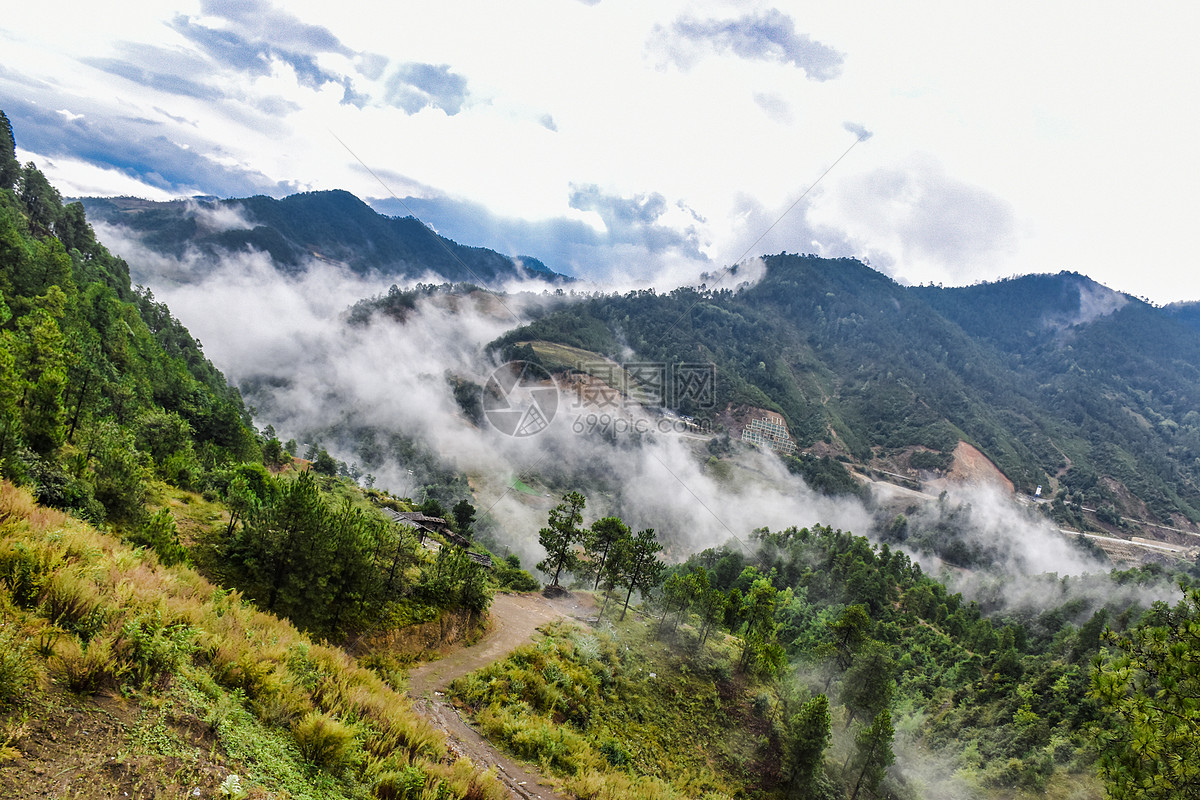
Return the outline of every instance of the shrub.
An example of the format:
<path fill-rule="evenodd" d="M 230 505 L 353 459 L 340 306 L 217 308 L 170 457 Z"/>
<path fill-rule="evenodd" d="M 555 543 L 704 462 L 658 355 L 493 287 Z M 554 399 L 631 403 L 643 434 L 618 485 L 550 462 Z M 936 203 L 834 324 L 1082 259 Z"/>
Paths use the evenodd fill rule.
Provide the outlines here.
<path fill-rule="evenodd" d="M 84 638 L 89 638 L 103 626 L 105 616 L 99 592 L 94 583 L 73 570 L 59 570 L 49 578 L 43 596 L 46 617 L 54 624 L 77 633 Z"/>
<path fill-rule="evenodd" d="M 423 770 L 415 766 L 409 766 L 397 771 L 389 771 L 381 773 L 378 777 L 374 790 L 376 796 L 382 800 L 419 800 L 429 778 Z"/>
<path fill-rule="evenodd" d="M 41 595 L 50 577 L 62 562 L 62 556 L 58 551 L 44 544 L 38 543 L 31 546 L 23 542 L 10 542 L 0 547 L 0 577 L 8 586 L 14 602 L 21 607 L 30 610 L 40 601 Z"/>
<path fill-rule="evenodd" d="M 6 706 L 18 700 L 27 693 L 34 683 L 37 674 L 27 641 L 5 623 L 0 623 L 5 627 L 0 627 L 0 706 Z"/>
<path fill-rule="evenodd" d="M 187 558 L 187 551 L 180 542 L 176 521 L 168 509 L 163 508 L 148 518 L 146 522 L 127 537 L 133 545 L 146 547 L 154 552 L 163 564 L 172 565 L 184 562 Z"/>
<path fill-rule="evenodd" d="M 345 724 L 328 714 L 313 711 L 305 715 L 296 726 L 293 733 L 298 747 L 303 758 L 310 763 L 336 774 L 340 773 L 352 762 L 355 740 L 355 731 L 353 726 Z"/>
<path fill-rule="evenodd" d="M 84 647 L 79 639 L 72 637 L 61 644 L 58 652 L 51 662 L 52 673 L 66 685 L 69 690 L 76 694 L 85 695 L 96 694 L 102 687 L 115 686 L 123 671 L 120 665 L 114 660 L 111 641 L 107 638 L 95 638 Z"/>
<path fill-rule="evenodd" d="M 161 611 L 156 609 L 153 613 L 143 613 L 125 623 L 121 630 L 117 650 L 126 660 L 133 678 L 139 685 L 143 685 L 162 675 L 176 672 L 190 657 L 195 648 L 193 630 L 185 625 L 163 625 Z"/>

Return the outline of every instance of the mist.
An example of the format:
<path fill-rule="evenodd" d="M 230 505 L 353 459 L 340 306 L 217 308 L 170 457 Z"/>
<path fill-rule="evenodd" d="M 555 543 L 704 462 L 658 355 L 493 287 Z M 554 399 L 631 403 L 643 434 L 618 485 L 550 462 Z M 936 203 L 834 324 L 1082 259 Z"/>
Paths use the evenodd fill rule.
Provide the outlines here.
<path fill-rule="evenodd" d="M 683 431 L 657 409 L 625 401 L 615 410 L 590 405 L 568 386 L 558 386 L 556 413 L 545 428 L 532 436 L 509 436 L 484 420 L 472 422 L 455 396 L 454 385 L 481 388 L 500 365 L 485 345 L 545 310 L 612 287 L 589 286 L 587 292 L 551 290 L 539 282 L 515 283 L 501 293 L 421 293 L 402 320 L 378 313 L 351 325 L 347 311 L 360 300 L 387 295 L 395 278 L 360 274 L 314 258 L 301 272 L 281 274 L 265 254 L 247 251 L 216 258 L 192 253 L 177 259 L 151 253 L 121 228 L 98 226 L 98 233 L 204 345 L 206 354 L 240 390 L 260 427 L 272 426 L 280 439 L 325 447 L 332 455 L 373 475 L 376 487 L 419 500 L 428 474 L 384 447 L 363 445 L 399 436 L 414 443 L 447 470 L 466 475 L 479 518 L 501 550 L 517 553 L 527 565 L 542 558 L 536 534 L 562 493 L 577 488 L 589 498 L 584 523 L 613 513 L 635 529 L 654 528 L 670 561 L 728 543 L 748 549 L 752 530 L 821 524 L 878 538 L 879 501 L 817 495 L 771 453 L 742 447 L 719 461 L 709 457 L 706 438 Z M 945 525 L 947 513 L 964 543 L 988 552 L 996 569 L 1010 575 L 1105 573 L 1112 565 L 1091 558 L 1039 517 L 1022 509 L 998 489 L 953 487 L 941 502 L 919 504 L 909 523 L 914 530 Z M 912 541 L 898 545 L 933 574 L 961 575 Z M 725 287 L 751 283 L 761 277 L 762 261 L 753 258 L 721 278 Z M 245 224 L 235 212 L 205 220 L 208 226 Z M 976 587 L 962 580 L 955 588 L 970 596 Z M 515 490 L 518 479 L 536 491 Z"/>

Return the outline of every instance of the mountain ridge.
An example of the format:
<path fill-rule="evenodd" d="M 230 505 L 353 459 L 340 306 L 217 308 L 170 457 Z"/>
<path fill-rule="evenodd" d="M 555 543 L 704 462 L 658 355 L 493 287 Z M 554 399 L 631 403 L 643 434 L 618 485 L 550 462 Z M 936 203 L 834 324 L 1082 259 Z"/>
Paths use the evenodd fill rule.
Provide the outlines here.
<path fill-rule="evenodd" d="M 278 200 L 264 195 L 229 199 L 190 198 L 161 202 L 129 198 L 82 197 L 80 201 L 93 220 L 126 228 L 151 250 L 179 259 L 190 249 L 211 256 L 251 249 L 266 253 L 282 273 L 302 271 L 309 259 L 340 262 L 356 273 L 376 272 L 400 278 L 423 278 L 431 273 L 451 282 L 471 282 L 497 287 L 509 281 L 536 278 L 554 283 L 571 280 L 530 256 L 506 256 L 489 249 L 463 245 L 441 236 L 415 217 L 387 217 L 376 212 L 362 200 L 342 189 L 298 193 Z"/>
<path fill-rule="evenodd" d="M 1137 518 L 1126 492 L 1147 505 L 1159 519 L 1191 528 L 1200 520 L 1200 332 L 1166 310 L 1108 289 L 1075 273 L 1027 277 L 966 288 L 905 287 L 858 261 L 783 254 L 765 257 L 766 273 L 758 283 L 738 291 L 681 289 L 669 294 L 640 293 L 593 299 L 553 312 L 495 341 L 501 351 L 520 341 L 541 340 L 577 346 L 613 357 L 626 341 L 640 359 L 694 361 L 698 353 L 718 366 L 718 407 L 731 402 L 779 411 L 801 450 L 833 450 L 864 465 L 921 473 L 911 457 L 924 449 L 948 455 L 960 439 L 982 450 L 1024 494 L 1044 486 L 1065 521 L 1070 506 L 1107 507 Z"/>

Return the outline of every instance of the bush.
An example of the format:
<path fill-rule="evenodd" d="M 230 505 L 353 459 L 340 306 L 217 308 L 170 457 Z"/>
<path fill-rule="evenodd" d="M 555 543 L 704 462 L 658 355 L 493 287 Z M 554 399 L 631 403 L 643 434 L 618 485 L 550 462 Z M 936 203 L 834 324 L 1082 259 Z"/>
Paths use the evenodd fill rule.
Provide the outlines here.
<path fill-rule="evenodd" d="M 177 525 L 174 518 L 168 509 L 163 508 L 150 517 L 145 523 L 127 537 L 133 545 L 142 546 L 154 551 L 162 563 L 169 566 L 186 561 L 188 554 L 180 542 Z"/>
<path fill-rule="evenodd" d="M 29 610 L 33 608 L 40 602 L 42 593 L 51 575 L 62 562 L 61 553 L 43 544 L 35 544 L 31 547 L 21 541 L 0 546 L 0 580 L 7 584 L 13 600 L 19 607 Z"/>
<path fill-rule="evenodd" d="M 515 555 L 510 555 L 495 568 L 494 575 L 500 588 L 518 592 L 527 592 L 538 591 L 541 587 L 541 583 L 525 570 L 520 567 L 520 559 Z"/>
<path fill-rule="evenodd" d="M 294 729 L 294 737 L 303 758 L 311 764 L 337 774 L 343 771 L 352 762 L 355 740 L 355 731 L 353 727 L 341 722 L 331 715 L 314 711 L 305 715 Z"/>
<path fill-rule="evenodd" d="M 116 685 L 123 671 L 114 658 L 111 642 L 106 638 L 95 638 L 85 646 L 76 638 L 71 638 L 61 644 L 58 652 L 51 662 L 52 673 L 73 693 L 83 695 L 95 694 L 102 688 Z"/>
<path fill-rule="evenodd" d="M 419 800 L 429 778 L 423 770 L 415 766 L 408 766 L 401 770 L 384 772 L 379 775 L 374 790 L 375 795 L 382 800 Z"/>
<path fill-rule="evenodd" d="M 186 625 L 163 625 L 160 611 L 144 613 L 129 621 L 122 627 L 117 649 L 127 662 L 132 676 L 138 685 L 144 685 L 161 675 L 175 673 L 190 657 L 195 648 L 193 631 Z"/>
<path fill-rule="evenodd" d="M 93 582 L 72 570 L 60 570 L 49 577 L 43 596 L 46 617 L 54 624 L 78 634 L 85 639 L 89 638 L 102 628 L 106 617 L 98 589 Z"/>
<path fill-rule="evenodd" d="M 37 674 L 28 646 L 28 642 L 18 635 L 16 631 L 8 627 L 8 623 L 1 623 L 6 627 L 0 628 L 0 706 L 6 706 L 21 699 L 33 685 Z"/>

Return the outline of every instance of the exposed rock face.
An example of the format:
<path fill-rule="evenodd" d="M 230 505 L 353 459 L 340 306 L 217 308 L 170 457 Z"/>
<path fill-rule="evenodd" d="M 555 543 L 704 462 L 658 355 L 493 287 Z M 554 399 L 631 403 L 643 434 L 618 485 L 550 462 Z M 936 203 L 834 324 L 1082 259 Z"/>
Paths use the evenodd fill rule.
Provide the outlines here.
<path fill-rule="evenodd" d="M 945 481 L 931 482 L 930 486 L 937 484 L 977 486 L 992 486 L 1000 488 L 1009 493 L 1015 492 L 1014 484 L 979 450 L 966 442 L 960 441 L 953 452 L 953 461 Z"/>

